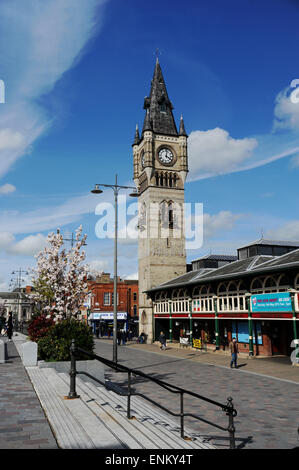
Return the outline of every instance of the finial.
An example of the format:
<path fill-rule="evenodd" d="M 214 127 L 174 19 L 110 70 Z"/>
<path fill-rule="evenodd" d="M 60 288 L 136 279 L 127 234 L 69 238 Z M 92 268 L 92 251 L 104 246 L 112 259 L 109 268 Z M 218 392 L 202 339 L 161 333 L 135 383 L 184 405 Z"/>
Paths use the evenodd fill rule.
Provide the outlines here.
<path fill-rule="evenodd" d="M 183 115 L 181 114 L 180 122 L 179 135 L 187 136 L 187 133 L 186 133 L 183 119 Z"/>
<path fill-rule="evenodd" d="M 138 144 L 140 139 L 139 132 L 139 128 L 137 123 L 136 125 L 136 129 L 135 133 L 134 144 L 132 145 Z"/>

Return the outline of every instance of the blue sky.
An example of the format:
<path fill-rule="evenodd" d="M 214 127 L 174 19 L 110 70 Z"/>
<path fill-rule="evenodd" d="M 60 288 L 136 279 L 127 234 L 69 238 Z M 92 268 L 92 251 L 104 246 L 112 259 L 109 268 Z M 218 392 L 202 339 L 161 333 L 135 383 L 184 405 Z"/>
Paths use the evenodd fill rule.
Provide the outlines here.
<path fill-rule="evenodd" d="M 7 288 L 11 271 L 20 267 L 26 269 L 35 263 L 33 255 L 43 246 L 47 234 L 59 227 L 67 237 L 81 224 L 88 235 L 87 260 L 96 268 L 113 272 L 113 240 L 99 240 L 95 234 L 95 225 L 99 218 L 94 212 L 100 198 L 89 193 L 95 183 L 113 183 L 117 172 L 120 184 L 132 185 L 132 145 L 136 123 L 142 126 L 144 116 L 143 97 L 149 93 L 155 62 L 155 50 L 159 48 L 159 58 L 177 123 L 182 112 L 189 137 L 189 172 L 185 193 L 186 202 L 202 202 L 204 206 L 204 243 L 202 248 L 188 251 L 188 261 L 206 253 L 234 253 L 237 247 L 260 237 L 262 230 L 265 238 L 299 240 L 298 192 L 299 160 L 299 103 L 290 100 L 297 89 L 291 87 L 292 80 L 298 79 L 299 2 L 294 0 L 234 0 L 184 1 L 84 0 L 26 0 L 2 0 L 0 7 L 0 48 L 1 58 L 0 79 L 5 83 L 5 103 L 0 103 L 0 289 Z M 137 271 L 136 244 L 121 242 L 119 246 L 119 275 L 132 277 Z M 112 201 L 112 192 L 108 190 L 101 197 L 101 201 Z"/>

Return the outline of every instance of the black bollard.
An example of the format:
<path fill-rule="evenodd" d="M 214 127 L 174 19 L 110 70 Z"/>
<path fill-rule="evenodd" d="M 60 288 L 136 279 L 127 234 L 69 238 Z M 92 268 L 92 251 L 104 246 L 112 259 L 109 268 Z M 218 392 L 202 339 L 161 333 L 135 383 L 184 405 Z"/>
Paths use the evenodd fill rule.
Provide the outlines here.
<path fill-rule="evenodd" d="M 73 338 L 70 349 L 71 361 L 71 366 L 69 376 L 70 374 L 70 391 L 67 397 L 69 399 L 75 399 L 80 397 L 76 392 L 76 373 L 77 375 L 76 368 L 75 347 L 75 341 Z"/>

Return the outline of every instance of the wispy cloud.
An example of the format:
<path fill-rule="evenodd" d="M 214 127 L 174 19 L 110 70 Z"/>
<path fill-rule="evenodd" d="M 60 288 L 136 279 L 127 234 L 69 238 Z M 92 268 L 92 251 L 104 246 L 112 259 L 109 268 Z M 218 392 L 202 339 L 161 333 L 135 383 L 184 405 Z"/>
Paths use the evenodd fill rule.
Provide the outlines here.
<path fill-rule="evenodd" d="M 0 186 L 0 195 L 8 194 L 13 192 L 17 189 L 16 188 L 14 185 L 8 184 L 3 184 L 5 185 Z"/>
<path fill-rule="evenodd" d="M 5 103 L 1 104 L 0 115 L 0 177 L 7 173 L 16 160 L 31 150 L 32 144 L 49 128 L 55 117 L 48 115 L 45 109 L 37 103 L 39 97 L 50 92 L 61 77 L 68 70 L 79 60 L 92 36 L 97 32 L 101 22 L 101 13 L 99 9 L 107 0 L 38 0 L 27 0 L 23 2 L 16 0 L 2 0 L 0 7 L 0 37 L 1 77 L 5 84 L 6 92 Z"/>

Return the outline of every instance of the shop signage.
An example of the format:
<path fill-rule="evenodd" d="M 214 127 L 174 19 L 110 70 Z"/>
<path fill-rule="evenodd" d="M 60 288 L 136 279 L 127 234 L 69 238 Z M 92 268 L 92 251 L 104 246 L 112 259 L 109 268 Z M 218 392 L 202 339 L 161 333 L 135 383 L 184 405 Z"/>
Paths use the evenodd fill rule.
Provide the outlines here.
<path fill-rule="evenodd" d="M 114 318 L 114 313 L 112 312 L 97 312 L 99 313 L 93 312 L 92 315 L 92 319 L 95 320 L 113 320 Z M 127 313 L 125 312 L 118 312 L 117 315 L 117 320 L 126 320 L 127 318 Z"/>
<path fill-rule="evenodd" d="M 193 339 L 193 347 L 196 348 L 201 349 L 201 340 L 199 339 Z"/>
<path fill-rule="evenodd" d="M 290 293 L 283 293 L 280 292 L 276 293 L 263 294 L 251 295 L 251 312 L 292 312 L 292 305 Z"/>
<path fill-rule="evenodd" d="M 184 345 L 188 345 L 189 343 L 189 338 L 184 337 L 180 337 L 180 344 Z"/>

